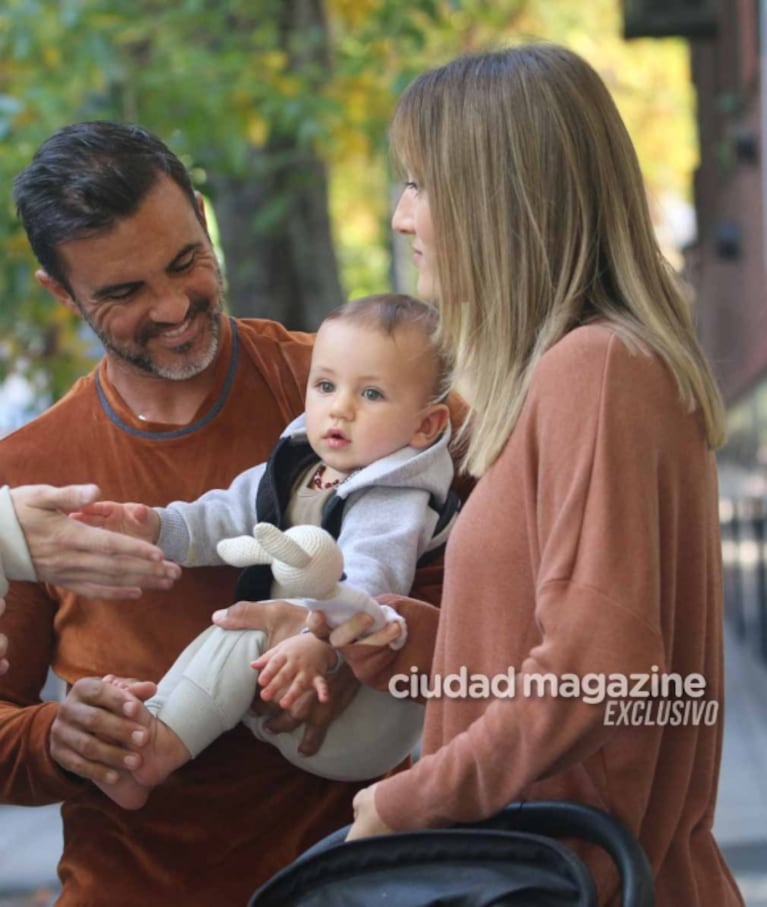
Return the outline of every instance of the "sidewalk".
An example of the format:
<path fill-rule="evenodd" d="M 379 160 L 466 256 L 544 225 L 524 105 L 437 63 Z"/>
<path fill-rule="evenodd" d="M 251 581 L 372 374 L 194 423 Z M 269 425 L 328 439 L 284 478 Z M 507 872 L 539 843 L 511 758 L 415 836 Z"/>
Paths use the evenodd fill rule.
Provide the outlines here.
<path fill-rule="evenodd" d="M 51 903 L 57 886 L 56 865 L 62 846 L 59 805 L 32 808 L 0 806 L 0 907 L 46 907 Z"/>
<path fill-rule="evenodd" d="M 749 907 L 767 907 L 767 665 L 761 662 L 728 630 L 726 638 L 727 701 L 725 711 L 725 738 L 715 832 Z M 0 907 L 48 907 L 52 900 L 56 885 L 55 866 L 61 850 L 61 835 L 58 805 L 39 808 L 0 807 Z"/>
<path fill-rule="evenodd" d="M 767 666 L 754 655 L 749 646 L 739 641 L 733 632 L 728 631 L 725 642 L 726 674 L 725 736 L 721 775 L 714 830 L 728 863 L 736 877 L 748 907 L 767 907 Z"/>

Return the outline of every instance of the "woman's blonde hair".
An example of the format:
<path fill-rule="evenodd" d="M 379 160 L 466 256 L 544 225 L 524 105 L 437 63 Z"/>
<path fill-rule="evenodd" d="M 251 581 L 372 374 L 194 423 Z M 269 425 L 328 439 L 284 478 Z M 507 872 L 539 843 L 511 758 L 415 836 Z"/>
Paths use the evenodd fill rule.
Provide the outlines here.
<path fill-rule="evenodd" d="M 603 81 L 585 61 L 565 48 L 547 44 L 534 44 L 501 51 L 461 57 L 416 79 L 400 98 L 390 130 L 393 153 L 425 191 L 432 214 L 442 341 L 455 355 L 456 379 L 471 406 L 464 468 L 473 475 L 481 475 L 499 455 L 516 422 L 527 393 L 532 371 L 542 354 L 574 327 L 606 318 L 626 341 L 661 355 L 675 377 L 683 404 L 700 412 L 710 447 L 723 443 L 723 405 L 696 336 L 689 304 L 680 284 L 657 246 L 637 158 L 627 131 Z"/>

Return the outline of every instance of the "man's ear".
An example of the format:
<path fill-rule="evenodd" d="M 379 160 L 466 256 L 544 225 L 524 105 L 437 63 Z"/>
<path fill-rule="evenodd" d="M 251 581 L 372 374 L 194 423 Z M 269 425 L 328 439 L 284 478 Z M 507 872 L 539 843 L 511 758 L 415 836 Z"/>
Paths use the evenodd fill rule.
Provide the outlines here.
<path fill-rule="evenodd" d="M 35 273 L 35 275 L 40 284 L 59 302 L 76 315 L 82 314 L 75 300 L 72 296 L 70 290 L 42 269 L 38 269 Z"/>
<path fill-rule="evenodd" d="M 446 428 L 449 420 L 449 409 L 445 403 L 436 403 L 426 407 L 420 423 L 410 441 L 410 446 L 420 449 L 424 449 L 430 446 Z"/>
<path fill-rule="evenodd" d="M 208 227 L 205 203 L 203 196 L 199 191 L 195 191 L 195 195 L 199 216 L 202 224 L 207 231 Z"/>

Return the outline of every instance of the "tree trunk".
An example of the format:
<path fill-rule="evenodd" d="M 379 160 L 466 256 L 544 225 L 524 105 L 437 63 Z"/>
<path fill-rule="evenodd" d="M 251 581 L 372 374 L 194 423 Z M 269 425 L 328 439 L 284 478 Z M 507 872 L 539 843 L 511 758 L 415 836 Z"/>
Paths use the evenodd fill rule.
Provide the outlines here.
<path fill-rule="evenodd" d="M 344 300 L 334 247 L 328 207 L 327 173 L 324 163 L 290 131 L 284 128 L 279 131 L 273 129 L 265 148 L 250 148 L 246 173 L 236 177 L 212 174 L 210 180 L 224 258 L 230 308 L 235 315 L 273 318 L 293 329 L 314 330 L 327 312 Z M 289 55 L 291 70 L 299 72 L 313 71 L 325 76 L 329 69 L 327 31 L 321 0 L 282 0 L 280 7 L 281 46 Z M 311 43 L 292 39 L 310 32 L 315 36 Z"/>
<path fill-rule="evenodd" d="M 329 218 L 326 175 L 323 163 L 309 153 L 296 154 L 289 163 L 265 171 L 257 160 L 268 153 L 254 150 L 251 155 L 256 160 L 245 178 L 213 177 L 211 183 L 215 193 L 215 206 L 225 263 L 230 309 L 235 315 L 266 317 L 278 320 L 294 329 L 315 329 L 326 313 L 343 300 Z M 259 223 L 258 213 L 276 205 L 282 209 L 280 216 L 267 226 Z M 299 185 L 290 178 L 294 169 L 302 173 Z"/>

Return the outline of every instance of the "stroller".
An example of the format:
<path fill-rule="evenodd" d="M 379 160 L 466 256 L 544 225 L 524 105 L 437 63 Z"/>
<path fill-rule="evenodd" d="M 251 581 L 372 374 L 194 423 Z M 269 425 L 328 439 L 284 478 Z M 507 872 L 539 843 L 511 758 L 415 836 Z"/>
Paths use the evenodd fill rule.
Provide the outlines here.
<path fill-rule="evenodd" d="M 342 843 L 349 827 L 337 831 L 318 843 L 255 892 L 247 907 L 444 907 L 597 907 L 595 885 L 585 864 L 557 838 L 578 838 L 599 845 L 612 857 L 620 874 L 622 907 L 654 907 L 652 874 L 648 860 L 635 838 L 610 814 L 577 803 L 539 801 L 512 804 L 492 818 L 469 826 L 403 833 Z"/>

